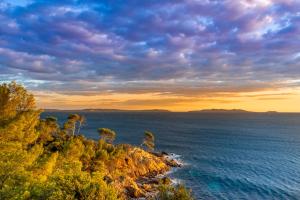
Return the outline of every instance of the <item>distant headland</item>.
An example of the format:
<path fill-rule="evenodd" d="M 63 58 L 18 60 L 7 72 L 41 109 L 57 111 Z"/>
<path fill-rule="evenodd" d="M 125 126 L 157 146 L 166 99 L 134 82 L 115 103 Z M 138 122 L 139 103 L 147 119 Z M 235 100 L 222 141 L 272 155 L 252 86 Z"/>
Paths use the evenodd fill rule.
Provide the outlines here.
<path fill-rule="evenodd" d="M 73 109 L 69 110 L 63 109 L 44 109 L 45 112 L 140 112 L 153 113 L 151 112 L 158 113 L 166 113 L 175 112 L 173 111 L 172 111 L 164 109 L 153 109 L 139 110 L 111 109 L 104 109 L 92 108 L 89 108 L 85 109 Z M 272 114 L 279 113 L 281 112 L 273 111 L 259 112 L 251 111 L 240 109 L 203 109 L 201 110 L 196 110 L 186 111 L 186 113 L 230 113 L 234 114 L 235 112 L 236 114 L 243 113 L 267 113 Z"/>
<path fill-rule="evenodd" d="M 161 109 L 157 109 L 141 110 L 130 110 L 114 109 L 97 109 L 89 108 L 87 109 L 73 109 L 69 110 L 61 109 L 44 109 L 45 112 L 64 112 L 62 111 L 69 112 L 170 112 L 172 111 Z"/>
<path fill-rule="evenodd" d="M 229 109 L 231 110 L 223 109 L 202 109 L 204 110 L 189 111 L 190 112 L 194 112 L 209 113 L 250 113 L 251 111 L 244 110 L 240 109 Z"/>

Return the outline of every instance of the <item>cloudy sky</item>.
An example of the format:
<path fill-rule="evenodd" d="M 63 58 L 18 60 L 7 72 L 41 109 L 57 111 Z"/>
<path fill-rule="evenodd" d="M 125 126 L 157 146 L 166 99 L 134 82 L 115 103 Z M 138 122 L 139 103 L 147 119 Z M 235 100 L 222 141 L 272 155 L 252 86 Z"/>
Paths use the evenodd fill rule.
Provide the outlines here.
<path fill-rule="evenodd" d="M 24 85 L 37 96 L 38 105 L 43 108 L 62 108 L 66 109 L 83 108 L 157 109 L 166 109 L 181 111 L 211 108 L 238 108 L 259 111 L 273 110 L 282 111 L 300 111 L 300 0 L 294 0 L 113 0 L 31 0 L 0 0 L 0 82 L 16 80 Z"/>

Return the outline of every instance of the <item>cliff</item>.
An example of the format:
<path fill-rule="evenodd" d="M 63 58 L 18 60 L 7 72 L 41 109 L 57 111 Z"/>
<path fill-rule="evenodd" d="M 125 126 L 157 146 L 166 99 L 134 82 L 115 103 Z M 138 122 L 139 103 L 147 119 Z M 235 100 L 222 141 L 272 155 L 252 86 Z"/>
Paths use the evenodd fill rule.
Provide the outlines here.
<path fill-rule="evenodd" d="M 119 192 L 123 194 L 123 197 L 144 197 L 149 195 L 149 193 L 155 193 L 159 184 L 162 183 L 166 183 L 167 178 L 157 178 L 157 175 L 163 174 L 170 170 L 170 161 L 166 158 L 162 156 L 160 157 L 156 155 L 152 154 L 141 149 L 136 147 L 130 147 L 127 152 L 124 156 L 114 159 L 110 160 L 107 164 L 108 168 L 108 173 L 112 181 L 112 185 L 117 188 Z"/>

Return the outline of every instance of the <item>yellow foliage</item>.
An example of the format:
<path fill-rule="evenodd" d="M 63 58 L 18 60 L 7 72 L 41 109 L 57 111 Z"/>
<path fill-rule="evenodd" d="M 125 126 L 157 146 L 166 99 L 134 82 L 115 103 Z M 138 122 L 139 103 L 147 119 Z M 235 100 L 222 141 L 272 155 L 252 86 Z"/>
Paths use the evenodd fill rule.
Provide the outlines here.
<path fill-rule="evenodd" d="M 133 147 L 129 145 L 112 145 L 116 133 L 109 129 L 100 129 L 99 131 L 103 139 L 98 142 L 84 138 L 75 134 L 80 132 L 80 128 L 85 119 L 78 115 L 71 115 L 68 120 L 72 122 L 70 127 L 59 129 L 56 119 L 51 117 L 44 120 L 40 120 L 40 111 L 35 109 L 34 98 L 23 87 L 13 82 L 13 83 L 0 85 L 0 199 L 24 199 L 73 200 L 77 199 L 88 200 L 114 200 L 127 198 L 126 188 L 130 188 L 134 190 L 134 194 L 143 194 L 135 181 L 140 176 L 146 176 L 150 173 L 157 173 L 164 172 L 170 168 L 159 158 L 141 149 Z M 66 128 L 70 128 L 73 134 L 66 134 Z M 182 190 L 179 195 L 185 192 Z M 78 123 L 76 132 L 76 123 Z M 151 141 L 155 141 L 152 137 Z"/>
<path fill-rule="evenodd" d="M 25 88 L 15 82 L 12 82 L 8 84 L 4 84 L 0 85 L 0 124 L 3 124 L 4 122 L 9 120 L 13 118 L 20 113 L 31 110 L 35 109 L 35 101 L 33 95 L 28 93 Z"/>

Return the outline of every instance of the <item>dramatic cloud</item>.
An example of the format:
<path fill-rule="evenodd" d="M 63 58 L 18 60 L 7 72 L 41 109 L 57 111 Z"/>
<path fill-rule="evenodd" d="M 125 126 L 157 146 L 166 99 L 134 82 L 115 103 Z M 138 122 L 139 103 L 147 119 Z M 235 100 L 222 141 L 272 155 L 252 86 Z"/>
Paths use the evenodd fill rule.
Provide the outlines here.
<path fill-rule="evenodd" d="M 16 1 L 0 0 L 0 81 L 19 80 L 35 91 L 46 91 L 71 95 L 94 95 L 120 93 L 138 94 L 155 93 L 162 95 L 192 98 L 230 93 L 237 93 L 276 90 L 287 88 L 299 88 L 300 80 L 300 1 L 294 0 L 168 0 L 161 1 L 155 0 L 117 0 L 113 1 L 105 0 L 100 1 L 92 0 L 28 0 Z M 139 104 L 145 103 L 154 104 L 156 100 L 150 101 L 143 100 L 139 102 L 128 100 L 128 104 L 134 103 Z M 168 97 L 164 103 L 175 101 Z"/>

